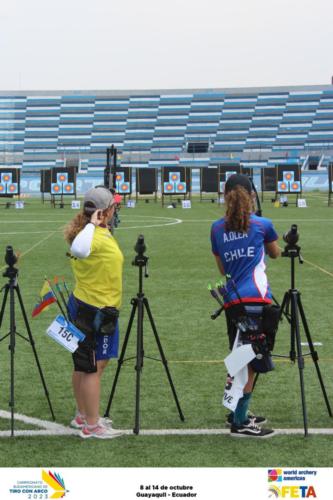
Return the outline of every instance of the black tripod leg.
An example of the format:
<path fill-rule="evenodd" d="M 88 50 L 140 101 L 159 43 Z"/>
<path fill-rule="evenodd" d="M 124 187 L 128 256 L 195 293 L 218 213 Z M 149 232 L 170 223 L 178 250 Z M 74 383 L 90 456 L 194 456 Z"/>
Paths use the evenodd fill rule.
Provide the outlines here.
<path fill-rule="evenodd" d="M 9 404 L 11 411 L 11 437 L 15 436 L 14 435 L 14 420 L 15 398 L 14 392 L 15 384 L 15 372 L 14 368 L 15 348 L 15 335 L 16 331 L 15 316 L 15 307 L 14 292 L 14 288 L 11 287 L 9 295 L 10 305 L 10 340 L 9 344 L 10 356 L 10 399 Z"/>
<path fill-rule="evenodd" d="M 124 361 L 125 354 L 129 338 L 130 333 L 136 310 L 137 306 L 137 299 L 133 299 L 132 302 L 133 305 L 129 321 L 124 340 L 120 356 L 118 359 L 118 364 L 115 376 L 110 395 L 106 410 L 105 409 L 104 417 L 109 417 L 110 410 L 112 402 L 115 392 L 121 367 Z"/>
<path fill-rule="evenodd" d="M 286 317 L 290 325 L 290 346 L 289 357 L 291 361 L 295 362 L 296 358 L 295 337 L 295 326 L 293 323 L 293 311 L 291 301 L 292 303 L 292 290 L 288 290 L 290 291 L 286 292 L 281 306 L 280 318 L 281 320 L 282 314 Z M 291 312 L 290 310 L 291 307 Z"/>
<path fill-rule="evenodd" d="M 252 391 L 251 392 L 253 393 L 259 377 L 260 373 L 258 371 L 255 376 L 252 388 Z"/>
<path fill-rule="evenodd" d="M 0 329 L 1 329 L 3 318 L 5 310 L 8 293 L 9 288 L 7 287 L 9 286 L 4 286 L 4 295 L 1 308 L 0 315 Z M 0 341 L 4 339 L 7 336 L 5 336 L 1 338 Z"/>
<path fill-rule="evenodd" d="M 6 284 L 4 288 L 5 289 L 0 314 L 0 329 L 2 324 L 7 299 L 9 288 Z"/>
<path fill-rule="evenodd" d="M 295 362 L 296 358 L 296 348 L 299 346 L 296 346 L 297 341 L 296 334 L 296 318 L 295 314 L 297 313 L 298 334 L 299 332 L 299 322 L 297 304 L 296 298 L 293 296 L 293 292 L 291 289 L 289 297 L 289 303 L 287 300 L 287 314 L 289 314 L 289 305 L 291 309 L 290 326 L 290 351 L 289 356 L 291 361 Z"/>
<path fill-rule="evenodd" d="M 290 346 L 289 357 L 294 363 L 296 358 L 295 343 L 295 332 L 294 334 L 295 329 L 293 324 L 292 323 L 292 315 L 290 315 L 290 307 L 292 290 L 289 290 L 289 291 L 285 293 L 281 306 L 280 312 L 279 321 L 281 321 L 283 315 L 285 316 L 288 321 L 290 325 Z"/>
<path fill-rule="evenodd" d="M 285 317 L 290 324 L 289 304 L 290 301 L 288 292 L 286 292 L 282 301 L 281 306 L 279 303 L 276 298 L 272 295 L 272 299 L 275 304 L 280 307 L 280 312 L 279 321 L 283 320 L 282 319 L 282 316 L 286 316 Z"/>
<path fill-rule="evenodd" d="M 148 301 L 145 297 L 143 301 L 145 306 L 150 322 L 158 347 L 159 351 L 168 379 L 174 398 L 179 414 L 181 420 L 184 422 L 185 418 L 181 409 L 180 405 L 174 385 L 171 376 L 168 366 L 168 363 L 164 354 L 163 350 L 158 334 L 154 321 L 149 305 Z"/>
<path fill-rule="evenodd" d="M 328 398 L 323 380 L 321 374 L 318 362 L 319 357 L 317 353 L 314 348 L 309 329 L 301 301 L 300 295 L 298 292 L 297 298 L 297 302 L 306 336 L 310 351 L 312 359 L 315 365 L 316 371 L 325 401 L 328 412 L 330 417 L 332 417 L 332 412 L 330 404 Z"/>
<path fill-rule="evenodd" d="M 47 399 L 49 407 L 53 420 L 55 420 L 55 417 L 49 394 L 43 374 L 35 346 L 35 344 L 27 317 L 18 283 L 15 287 L 19 301 L 20 306 L 25 325 L 29 338 L 29 339 L 33 352 L 40 376 L 44 390 L 45 395 Z"/>
<path fill-rule="evenodd" d="M 279 321 L 281 321 L 282 317 L 282 315 L 285 315 L 289 321 L 288 313 L 289 307 L 289 303 L 290 299 L 289 294 L 290 293 L 286 292 L 283 298 L 280 308 L 280 312 Z"/>
<path fill-rule="evenodd" d="M 305 396 L 304 381 L 303 373 L 304 367 L 304 359 L 302 353 L 298 312 L 298 308 L 297 291 L 292 289 L 291 294 L 291 313 L 293 334 L 296 341 L 297 355 L 298 365 L 300 380 L 301 395 L 303 415 L 304 428 L 304 432 L 305 438 L 308 434 L 307 415 Z"/>
<path fill-rule="evenodd" d="M 133 431 L 135 434 L 139 434 L 140 422 L 140 389 L 141 375 L 143 364 L 144 351 L 143 348 L 143 319 L 144 313 L 143 302 L 143 298 L 139 296 L 138 303 L 137 331 L 137 347 L 136 364 L 135 368 L 136 372 L 136 390 L 135 413 L 135 425 Z"/>

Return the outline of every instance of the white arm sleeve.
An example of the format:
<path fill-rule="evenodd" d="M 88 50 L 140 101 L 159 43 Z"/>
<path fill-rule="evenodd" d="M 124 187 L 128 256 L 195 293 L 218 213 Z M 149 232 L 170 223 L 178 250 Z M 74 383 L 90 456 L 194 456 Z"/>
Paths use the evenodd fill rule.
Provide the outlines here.
<path fill-rule="evenodd" d="M 80 259 L 83 259 L 89 256 L 91 251 L 91 246 L 95 229 L 95 225 L 89 222 L 82 231 L 80 231 L 73 241 L 70 250 L 72 255 Z"/>

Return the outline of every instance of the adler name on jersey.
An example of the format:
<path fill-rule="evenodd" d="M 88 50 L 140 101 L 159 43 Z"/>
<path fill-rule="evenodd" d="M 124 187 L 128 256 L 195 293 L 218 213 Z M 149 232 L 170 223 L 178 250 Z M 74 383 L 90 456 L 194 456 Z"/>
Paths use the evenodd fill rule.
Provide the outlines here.
<path fill-rule="evenodd" d="M 224 243 L 226 243 L 240 239 L 247 238 L 248 238 L 248 233 L 229 231 L 231 232 L 225 233 L 223 234 Z"/>

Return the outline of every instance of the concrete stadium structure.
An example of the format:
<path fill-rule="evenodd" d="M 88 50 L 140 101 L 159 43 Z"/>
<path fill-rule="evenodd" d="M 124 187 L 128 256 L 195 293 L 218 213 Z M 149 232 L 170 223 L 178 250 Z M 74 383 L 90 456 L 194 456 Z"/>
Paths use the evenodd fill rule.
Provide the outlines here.
<path fill-rule="evenodd" d="M 88 170 L 89 175 L 100 175 L 106 164 L 106 148 L 114 144 L 120 154 L 118 164 L 122 166 L 143 167 L 183 166 L 196 168 L 223 164 L 238 163 L 258 169 L 266 166 L 295 163 L 302 166 L 303 170 L 325 168 L 333 156 L 333 85 L 321 86 L 221 89 L 102 91 L 28 91 L 0 92 L 0 167 L 20 167 L 24 172 L 36 172 L 40 169 L 61 166 L 69 159 L 78 162 L 82 170 Z"/>

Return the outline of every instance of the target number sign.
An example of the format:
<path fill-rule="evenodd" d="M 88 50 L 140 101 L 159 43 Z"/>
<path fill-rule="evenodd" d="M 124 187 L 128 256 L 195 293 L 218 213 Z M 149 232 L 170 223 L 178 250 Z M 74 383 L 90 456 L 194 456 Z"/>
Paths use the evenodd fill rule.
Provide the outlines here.
<path fill-rule="evenodd" d="M 48 328 L 46 332 L 48 336 L 52 338 L 66 349 L 72 353 L 75 352 L 78 347 L 78 342 L 84 341 L 85 335 L 70 322 L 63 317 L 62 315 L 58 315 Z"/>

